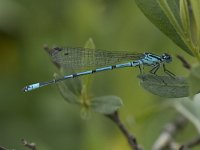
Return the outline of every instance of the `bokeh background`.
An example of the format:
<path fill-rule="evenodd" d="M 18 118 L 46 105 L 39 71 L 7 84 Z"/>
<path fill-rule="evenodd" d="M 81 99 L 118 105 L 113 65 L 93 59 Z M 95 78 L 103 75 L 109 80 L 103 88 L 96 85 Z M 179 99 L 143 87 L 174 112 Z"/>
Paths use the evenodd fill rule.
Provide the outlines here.
<path fill-rule="evenodd" d="M 55 85 L 43 88 L 28 93 L 24 93 L 20 90 L 26 85 L 40 81 L 46 81 L 53 78 L 53 73 L 58 71 L 51 62 L 48 55 L 43 49 L 44 44 L 52 46 L 83 47 L 88 39 L 92 38 L 97 48 L 101 49 L 142 52 L 148 51 L 160 54 L 166 52 L 174 55 L 174 63 L 168 65 L 169 69 L 176 74 L 186 76 L 187 72 L 183 68 L 180 62 L 175 58 L 176 54 L 181 54 L 191 61 L 191 58 L 180 49 L 156 28 L 142 13 L 138 8 L 133 0 L 57 0 L 0 0 L 0 146 L 17 149 L 26 149 L 21 144 L 20 139 L 24 138 L 37 144 L 38 149 L 43 150 L 67 149 L 80 150 L 129 150 L 130 148 L 127 142 L 115 124 L 100 114 L 92 113 L 90 118 L 85 120 L 80 117 L 81 108 L 69 104 L 63 99 Z M 135 68 L 127 68 L 96 74 L 92 86 L 92 92 L 94 96 L 112 95 L 116 95 L 122 98 L 124 104 L 120 111 L 120 115 L 122 120 L 130 131 L 136 135 L 138 142 L 147 149 L 150 149 L 153 143 L 158 136 L 164 125 L 175 118 L 177 114 L 173 107 L 167 107 L 171 101 L 154 95 L 146 91 L 140 86 L 137 77 L 139 70 Z M 178 140 L 183 141 L 191 137 L 196 132 L 192 125 L 190 125 L 178 136 Z"/>

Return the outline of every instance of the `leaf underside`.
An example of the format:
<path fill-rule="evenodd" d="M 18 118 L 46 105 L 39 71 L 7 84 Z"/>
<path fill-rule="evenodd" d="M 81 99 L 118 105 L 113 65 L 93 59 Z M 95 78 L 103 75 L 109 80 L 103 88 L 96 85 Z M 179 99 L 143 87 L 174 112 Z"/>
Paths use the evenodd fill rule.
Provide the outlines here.
<path fill-rule="evenodd" d="M 189 95 L 189 87 L 185 78 L 183 77 L 175 77 L 173 78 L 169 76 L 159 76 L 151 74 L 143 74 L 138 76 L 139 80 L 140 78 L 140 85 L 146 90 L 155 95 L 157 95 L 163 97 L 172 98 L 176 98 L 185 97 Z"/>
<path fill-rule="evenodd" d="M 188 54 L 192 55 L 191 51 L 190 50 L 184 42 L 180 36 L 176 31 L 169 19 L 163 11 L 160 5 L 159 4 L 159 0 L 135 0 L 135 1 L 137 5 L 146 17 L 161 31 L 167 36 L 175 43 L 181 48 L 187 52 Z M 167 3 L 171 10 L 176 20 L 179 24 L 181 24 L 179 2 L 179 0 L 167 0 Z"/>

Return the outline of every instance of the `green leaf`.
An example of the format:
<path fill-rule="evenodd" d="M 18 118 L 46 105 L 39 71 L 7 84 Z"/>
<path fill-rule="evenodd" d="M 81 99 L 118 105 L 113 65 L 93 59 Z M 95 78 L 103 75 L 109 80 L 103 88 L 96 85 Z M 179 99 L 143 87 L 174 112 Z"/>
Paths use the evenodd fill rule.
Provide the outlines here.
<path fill-rule="evenodd" d="M 68 79 L 58 83 L 57 84 L 61 94 L 67 102 L 72 103 L 79 104 L 83 106 L 84 107 L 88 107 L 84 104 L 88 103 L 88 89 L 89 81 L 90 81 L 88 76 L 85 77 L 77 78 Z M 65 75 L 70 73 L 70 74 L 74 73 L 74 72 L 73 68 L 60 68 L 60 71 L 61 75 L 55 74 L 55 78 L 59 78 Z M 85 48 L 90 48 L 91 50 L 95 48 L 94 42 L 93 41 L 91 37 L 86 43 L 85 46 Z M 90 61 L 88 60 L 84 60 L 89 57 L 79 58 L 81 59 L 85 59 L 82 61 Z"/>
<path fill-rule="evenodd" d="M 188 4 L 187 0 L 180 0 L 180 16 L 183 26 L 184 32 L 189 34 L 189 37 L 191 37 L 190 26 L 190 18 Z"/>
<path fill-rule="evenodd" d="M 92 38 L 89 38 L 87 42 L 86 42 L 84 47 L 87 48 L 91 49 L 95 49 L 95 45 Z"/>
<path fill-rule="evenodd" d="M 180 25 L 181 23 L 180 15 L 179 2 L 178 0 L 135 0 L 137 5 L 148 19 L 157 27 L 166 35 L 175 43 L 189 54 L 192 55 L 191 51 L 190 50 L 186 44 L 184 43 L 183 38 L 181 35 L 182 33 L 182 29 Z"/>
<path fill-rule="evenodd" d="M 200 104 L 200 94 L 198 94 L 194 99 L 192 102 L 189 98 L 184 98 L 179 101 L 176 101 L 175 105 L 174 105 L 177 111 L 178 111 L 189 120 L 194 124 L 199 133 L 200 133 L 200 108 L 199 110 Z"/>
<path fill-rule="evenodd" d="M 191 96 L 200 92 L 200 64 L 197 65 L 193 67 L 192 67 L 189 77 L 190 92 L 190 96 Z"/>
<path fill-rule="evenodd" d="M 197 41 L 198 49 L 200 46 L 200 1 L 198 0 L 190 0 L 194 16 L 194 18 L 196 25 L 195 23 L 196 28 L 196 32 L 197 36 L 196 41 Z"/>
<path fill-rule="evenodd" d="M 95 111 L 96 112 L 103 114 L 111 114 L 118 110 L 122 105 L 123 104 L 121 99 L 119 97 L 115 96 L 103 96 L 101 97 L 97 97 L 91 100 L 91 109 Z"/>
<path fill-rule="evenodd" d="M 75 79 L 68 79 L 68 80 L 57 83 L 59 90 L 61 94 L 66 101 L 70 103 L 78 104 L 82 103 L 80 101 L 81 92 L 82 84 L 81 86 L 81 81 L 77 78 Z M 62 76 L 55 73 L 54 76 L 55 78 L 59 78 Z"/>
<path fill-rule="evenodd" d="M 86 107 L 82 107 L 80 113 L 81 118 L 85 120 L 89 120 L 91 117 L 91 113 L 90 109 Z"/>
<path fill-rule="evenodd" d="M 199 10 L 200 6 L 200 1 L 198 0 L 190 0 L 192 7 L 195 19 L 199 26 L 200 26 L 200 8 Z"/>
<path fill-rule="evenodd" d="M 182 77 L 175 77 L 173 78 L 169 76 L 158 76 L 151 74 L 143 74 L 138 76 L 139 80 L 140 78 L 140 85 L 145 89 L 151 93 L 162 97 L 172 98 L 176 98 L 185 97 L 189 95 L 189 88 L 186 79 Z"/>
<path fill-rule="evenodd" d="M 82 78 L 83 84 L 85 89 L 83 90 L 87 90 L 89 86 L 91 81 L 92 81 L 92 76 L 85 76 Z M 92 38 L 89 38 L 86 42 L 84 48 L 88 48 L 92 51 L 95 51 L 95 45 Z M 91 60 L 92 58 L 91 59 L 92 56 L 90 56 L 90 58 L 88 57 L 81 58 L 83 59 L 83 62 L 87 62 Z M 95 55 L 93 56 L 94 57 L 95 57 Z"/>

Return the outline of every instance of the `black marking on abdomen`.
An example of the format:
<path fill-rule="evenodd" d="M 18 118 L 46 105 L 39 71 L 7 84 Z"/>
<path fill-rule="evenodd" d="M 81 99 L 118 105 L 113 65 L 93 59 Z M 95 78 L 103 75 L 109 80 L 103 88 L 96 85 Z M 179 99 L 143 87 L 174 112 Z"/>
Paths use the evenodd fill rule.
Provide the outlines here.
<path fill-rule="evenodd" d="M 96 71 L 97 70 L 92 70 L 92 73 L 95 73 Z"/>
<path fill-rule="evenodd" d="M 112 69 L 115 69 L 116 67 L 116 65 L 114 65 L 113 64 Z"/>
<path fill-rule="evenodd" d="M 78 77 L 76 76 L 80 76 L 77 74 L 73 74 L 73 78 Z"/>

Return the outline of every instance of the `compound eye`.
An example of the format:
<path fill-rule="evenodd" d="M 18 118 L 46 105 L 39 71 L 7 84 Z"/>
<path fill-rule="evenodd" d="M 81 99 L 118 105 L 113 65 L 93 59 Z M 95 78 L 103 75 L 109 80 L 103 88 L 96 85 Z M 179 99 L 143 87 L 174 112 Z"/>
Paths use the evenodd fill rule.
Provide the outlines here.
<path fill-rule="evenodd" d="M 165 61 L 166 59 L 166 62 L 171 62 L 172 60 L 171 56 L 170 55 L 165 53 L 165 54 L 162 55 L 162 57 Z"/>
<path fill-rule="evenodd" d="M 162 57 L 164 59 L 166 59 L 166 54 L 163 54 Z"/>

